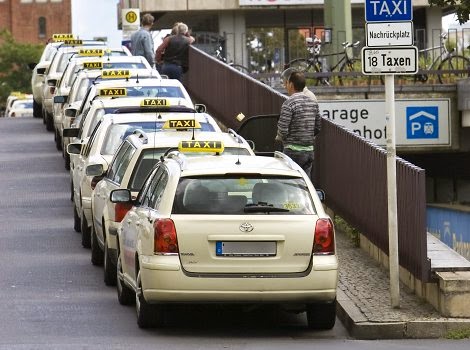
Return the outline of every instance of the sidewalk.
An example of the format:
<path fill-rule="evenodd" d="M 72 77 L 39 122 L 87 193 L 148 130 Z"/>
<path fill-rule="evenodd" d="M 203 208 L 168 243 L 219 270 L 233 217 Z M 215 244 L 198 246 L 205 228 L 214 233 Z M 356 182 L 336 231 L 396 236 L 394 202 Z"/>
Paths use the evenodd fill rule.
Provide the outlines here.
<path fill-rule="evenodd" d="M 460 329 L 470 329 L 470 318 L 444 318 L 427 302 L 419 298 L 406 287 L 400 284 L 400 308 L 395 310 L 391 307 L 388 271 L 383 268 L 360 248 L 354 246 L 353 242 L 343 233 L 338 230 L 336 234 L 337 250 L 339 261 L 338 307 L 337 311 L 338 317 L 348 330 L 351 336 L 357 339 L 390 339 L 413 338 L 443 338 L 450 332 Z"/>

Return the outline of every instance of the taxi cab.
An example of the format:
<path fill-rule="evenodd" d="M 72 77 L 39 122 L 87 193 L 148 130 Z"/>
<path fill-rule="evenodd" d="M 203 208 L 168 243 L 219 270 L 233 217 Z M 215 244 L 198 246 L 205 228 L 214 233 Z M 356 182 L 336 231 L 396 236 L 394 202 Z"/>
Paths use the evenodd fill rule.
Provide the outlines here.
<path fill-rule="evenodd" d="M 81 50 L 78 56 L 71 58 L 62 76 L 59 80 L 53 96 L 53 116 L 55 137 L 56 145 L 58 150 L 62 150 L 62 133 L 63 129 L 62 125 L 64 121 L 64 108 L 69 101 L 68 97 L 71 89 L 75 81 L 77 81 L 77 76 L 79 72 L 88 71 L 97 71 L 101 72 L 108 69 L 125 69 L 130 70 L 143 69 L 155 72 L 155 76 L 159 76 L 158 72 L 154 71 L 145 58 L 138 56 L 89 56 Z"/>
<path fill-rule="evenodd" d="M 127 137 L 116 152 L 106 173 L 101 165 L 91 165 L 87 167 L 86 173 L 93 176 L 91 184 L 97 183 L 92 193 L 91 206 L 92 210 L 91 241 L 91 260 L 94 265 L 104 264 L 104 280 L 106 285 L 114 285 L 116 281 L 116 241 L 117 229 L 126 209 L 109 201 L 109 195 L 112 190 L 120 188 L 126 188 L 131 190 L 133 196 L 136 196 L 149 172 L 160 159 L 162 155 L 170 150 L 176 150 L 180 141 L 194 141 L 204 145 L 223 141 L 224 147 L 222 154 L 254 155 L 250 145 L 240 136 L 230 129 L 227 133 L 217 132 L 200 131 L 201 125 L 193 119 L 184 120 L 180 119 L 173 120 L 169 119 L 162 128 L 162 132 L 146 133 L 138 131 Z"/>
<path fill-rule="evenodd" d="M 186 157 L 181 152 L 168 153 L 152 170 L 135 200 L 130 189 L 115 189 L 110 194 L 111 202 L 130 208 L 122 220 L 117 239 L 117 285 L 118 299 L 121 304 L 131 303 L 135 298 L 138 326 L 145 327 L 164 325 L 168 304 L 189 303 L 243 303 L 254 305 L 264 303 L 286 305 L 288 309 L 306 312 L 308 326 L 313 329 L 330 329 L 335 325 L 336 311 L 336 291 L 338 276 L 338 261 L 335 251 L 335 236 L 332 221 L 323 209 L 319 195 L 304 171 L 286 155 L 276 151 L 274 157 L 223 155 Z M 213 149 L 216 153 L 221 150 L 220 144 Z M 193 144 L 190 150 L 197 151 Z"/>
<path fill-rule="evenodd" d="M 96 55 L 101 56 L 105 54 L 114 55 L 130 55 L 129 50 L 123 46 L 119 48 L 109 48 L 101 46 L 89 46 L 85 47 L 81 46 L 72 45 L 59 46 L 56 53 L 47 69 L 44 73 L 44 83 L 42 89 L 42 104 L 43 116 L 47 131 L 53 131 L 53 117 L 52 113 L 53 103 L 52 96 L 55 91 L 57 83 L 60 79 L 70 58 L 78 54 L 82 51 L 87 51 Z M 79 45 L 83 42 L 79 40 L 74 40 Z"/>
<path fill-rule="evenodd" d="M 123 139 L 137 129 L 149 132 L 161 129 L 166 120 L 186 120 L 190 118 L 210 127 L 210 131 L 215 131 L 207 121 L 206 115 L 195 113 L 183 113 L 175 112 L 169 107 L 156 110 L 152 107 L 145 113 L 120 113 L 114 110 L 114 114 L 106 114 L 99 120 L 88 139 L 84 139 L 82 143 L 72 143 L 68 145 L 67 152 L 72 156 L 71 175 L 71 187 L 73 191 L 72 196 L 74 203 L 74 229 L 82 234 L 82 245 L 89 248 L 91 244 L 91 197 L 92 189 L 91 184 L 92 176 L 86 175 L 86 170 L 89 165 L 101 164 L 105 171 L 115 152 Z"/>

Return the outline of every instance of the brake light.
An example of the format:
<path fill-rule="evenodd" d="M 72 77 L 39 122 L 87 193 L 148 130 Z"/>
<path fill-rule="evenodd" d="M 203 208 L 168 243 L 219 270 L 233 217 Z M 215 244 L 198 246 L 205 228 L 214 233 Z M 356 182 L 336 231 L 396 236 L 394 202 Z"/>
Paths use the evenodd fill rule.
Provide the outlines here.
<path fill-rule="evenodd" d="M 55 91 L 55 86 L 52 86 L 48 89 L 50 90 L 50 94 L 53 95 Z"/>
<path fill-rule="evenodd" d="M 175 227 L 173 220 L 169 219 L 157 219 L 154 223 L 154 253 L 178 253 L 177 233 Z"/>
<path fill-rule="evenodd" d="M 102 180 L 103 178 L 103 176 L 94 176 L 93 178 L 92 176 L 90 187 L 91 185 L 91 189 L 94 190 L 98 182 Z"/>
<path fill-rule="evenodd" d="M 126 214 L 132 207 L 132 205 L 128 203 L 116 203 L 115 206 L 115 221 L 117 222 L 121 222 Z"/>
<path fill-rule="evenodd" d="M 334 231 L 333 224 L 330 219 L 317 219 L 314 236 L 313 254 L 318 255 L 331 255 L 335 253 L 334 236 Z"/>

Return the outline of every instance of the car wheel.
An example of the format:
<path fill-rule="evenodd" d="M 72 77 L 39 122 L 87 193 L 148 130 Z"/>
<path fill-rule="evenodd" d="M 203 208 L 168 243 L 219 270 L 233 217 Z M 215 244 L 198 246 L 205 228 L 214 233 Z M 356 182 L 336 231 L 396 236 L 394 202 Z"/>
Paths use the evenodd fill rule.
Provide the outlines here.
<path fill-rule="evenodd" d="M 119 244 L 118 246 L 118 255 L 116 267 L 117 281 L 116 280 L 117 290 L 118 300 L 121 305 L 128 305 L 130 304 L 134 301 L 135 297 L 134 293 L 125 283 L 122 269 L 121 256 L 119 252 Z"/>
<path fill-rule="evenodd" d="M 307 316 L 307 323 L 309 329 L 320 330 L 328 330 L 333 328 L 335 324 L 336 318 L 336 300 L 332 301 L 334 302 L 326 303 L 307 304 L 306 312 Z"/>
<path fill-rule="evenodd" d="M 78 214 L 76 206 L 74 204 L 74 230 L 77 232 L 81 232 L 81 223 L 80 216 Z M 72 191 L 72 196 L 73 194 L 73 189 Z M 73 202 L 73 197 L 72 200 Z"/>
<path fill-rule="evenodd" d="M 101 266 L 103 263 L 103 253 L 99 246 L 97 239 L 95 230 L 93 224 L 91 227 L 91 261 L 93 265 L 97 266 Z"/>
<path fill-rule="evenodd" d="M 111 256 L 110 258 L 109 251 L 107 242 L 105 239 L 104 244 L 104 281 L 105 285 L 109 286 L 113 286 L 116 285 L 116 281 L 117 277 L 116 274 L 117 270 L 115 265 L 111 260 Z"/>
<path fill-rule="evenodd" d="M 34 118 L 42 118 L 42 105 L 37 103 L 34 99 L 33 102 L 33 114 Z"/>
<path fill-rule="evenodd" d="M 45 119 L 46 129 L 48 131 L 53 131 L 54 129 L 53 117 L 47 111 L 46 114 L 46 121 Z"/>
<path fill-rule="evenodd" d="M 91 231 L 86 218 L 84 214 L 84 212 L 82 209 L 80 218 L 81 224 L 82 244 L 83 248 L 90 248 L 91 246 Z"/>
<path fill-rule="evenodd" d="M 66 170 L 70 170 L 70 155 L 66 152 L 68 151 L 65 151 L 64 156 L 64 165 Z"/>
<path fill-rule="evenodd" d="M 141 328 L 160 327 L 164 325 L 164 318 L 163 307 L 160 305 L 152 305 L 146 302 L 142 289 L 141 274 L 139 270 L 137 277 L 136 305 L 137 319 L 138 326 Z"/>
<path fill-rule="evenodd" d="M 70 199 L 73 203 L 74 199 L 74 191 L 73 184 L 74 183 L 70 182 Z"/>
<path fill-rule="evenodd" d="M 59 152 L 60 151 L 62 150 L 62 139 L 59 134 L 58 132 L 54 133 L 56 134 L 55 138 L 56 148 Z"/>

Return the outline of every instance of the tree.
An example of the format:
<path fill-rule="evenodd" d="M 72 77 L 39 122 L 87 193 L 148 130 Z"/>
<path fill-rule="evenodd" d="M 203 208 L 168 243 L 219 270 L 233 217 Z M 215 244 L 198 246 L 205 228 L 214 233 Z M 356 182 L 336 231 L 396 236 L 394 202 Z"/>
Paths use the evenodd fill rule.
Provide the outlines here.
<path fill-rule="evenodd" d="M 20 91 L 26 93 L 31 93 L 31 83 L 32 71 L 27 65 L 32 62 L 38 62 L 44 48 L 42 45 L 25 44 L 16 42 L 11 34 L 5 29 L 0 32 L 0 106 L 4 106 L 7 96 L 13 91 Z"/>
<path fill-rule="evenodd" d="M 428 0 L 429 4 L 432 6 L 436 6 L 444 8 L 444 7 L 451 6 L 455 8 L 456 12 L 457 18 L 460 24 L 462 24 L 468 21 L 469 20 L 470 12 L 470 0 Z"/>

